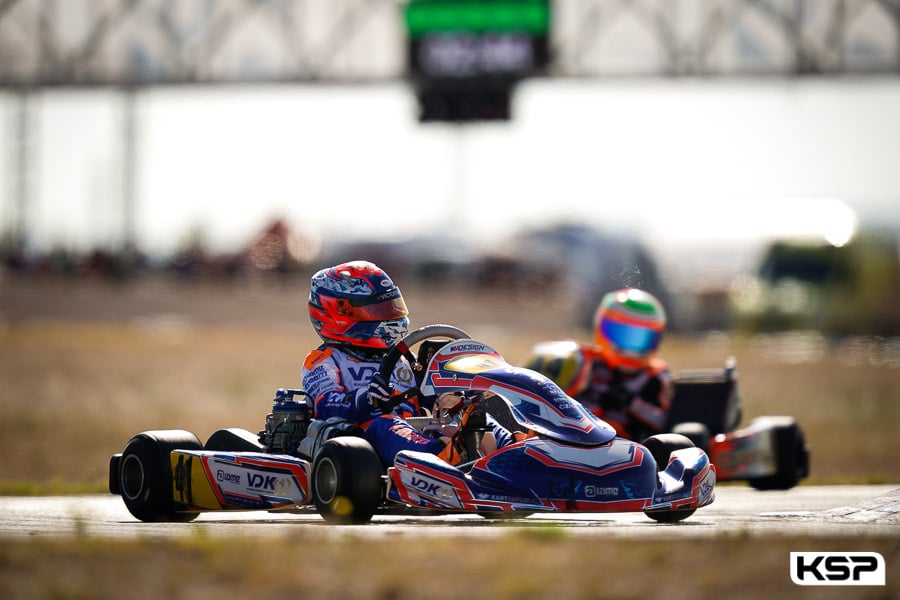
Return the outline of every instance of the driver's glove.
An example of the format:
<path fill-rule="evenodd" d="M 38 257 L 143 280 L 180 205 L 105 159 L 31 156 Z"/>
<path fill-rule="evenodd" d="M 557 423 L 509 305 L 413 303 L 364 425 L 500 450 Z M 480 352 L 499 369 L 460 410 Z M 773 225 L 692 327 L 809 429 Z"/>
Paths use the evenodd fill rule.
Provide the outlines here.
<path fill-rule="evenodd" d="M 410 402 L 404 401 L 394 408 L 393 411 L 396 415 L 402 418 L 408 418 L 418 416 L 418 408 L 414 404 Z"/>
<path fill-rule="evenodd" d="M 369 407 L 370 410 L 377 409 L 386 414 L 391 410 L 390 403 L 393 393 L 393 386 L 386 377 L 377 371 L 370 381 L 367 387 L 360 387 L 354 394 L 354 402 L 357 408 L 361 413 L 365 412 L 365 408 Z"/>

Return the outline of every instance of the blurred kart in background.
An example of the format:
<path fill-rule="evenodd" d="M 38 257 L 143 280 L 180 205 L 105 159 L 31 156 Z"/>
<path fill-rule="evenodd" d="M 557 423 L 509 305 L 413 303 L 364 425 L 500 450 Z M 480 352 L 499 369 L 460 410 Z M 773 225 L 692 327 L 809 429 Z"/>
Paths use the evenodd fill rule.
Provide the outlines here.
<path fill-rule="evenodd" d="M 681 521 L 714 500 L 716 473 L 706 453 L 685 436 L 674 434 L 653 435 L 642 444 L 616 436 L 613 428 L 566 395 L 553 381 L 534 371 L 510 365 L 491 347 L 448 325 L 432 325 L 411 333 L 389 350 L 379 369 L 389 375 L 400 358 L 407 358 L 416 376 L 416 391 L 423 397 L 439 398 L 444 394 L 459 394 L 468 402 L 478 402 L 509 430 L 522 432 L 519 440 L 465 464 L 452 465 L 429 453 L 401 451 L 390 465 L 383 464 L 359 427 L 340 419 L 316 420 L 311 399 L 301 390 L 278 390 L 264 429 L 257 434 L 241 429 L 218 429 L 203 445 L 194 433 L 180 430 L 146 431 L 136 435 L 109 462 L 109 492 L 120 495 L 131 515 L 142 521 L 189 521 L 208 511 L 313 510 L 332 523 L 365 523 L 377 514 L 395 511 L 411 514 L 442 512 L 479 514 L 485 517 L 524 516 L 537 512 L 641 512 L 661 523 Z M 409 420 L 415 427 L 446 424 L 447 414 Z M 479 444 L 471 442 L 472 456 Z"/>
<path fill-rule="evenodd" d="M 746 480 L 752 487 L 761 490 L 782 490 L 794 487 L 809 474 L 809 451 L 806 445 L 803 432 L 795 418 L 788 416 L 758 416 L 739 428 L 743 412 L 740 404 L 735 360 L 729 357 L 722 368 L 687 369 L 673 374 L 674 395 L 665 430 L 689 438 L 696 446 L 705 450 L 716 467 L 718 481 Z M 529 367 L 546 375 L 571 394 L 576 394 L 575 389 L 584 384 L 562 365 L 578 365 L 576 371 L 583 372 L 590 369 L 590 361 L 583 356 L 580 344 L 570 341 L 552 341 L 535 344 L 526 363 Z M 616 404 L 626 402 L 620 396 L 633 396 L 624 390 L 611 390 Z"/>
<path fill-rule="evenodd" d="M 782 490 L 794 487 L 809 474 L 810 454 L 801 428 L 796 419 L 790 416 L 758 416 L 739 428 L 743 412 L 740 404 L 735 360 L 730 357 L 722 368 L 688 369 L 672 374 L 675 392 L 669 416 L 668 430 L 689 437 L 697 446 L 705 449 L 716 466 L 719 481 L 746 480 L 753 487 L 760 490 Z"/>

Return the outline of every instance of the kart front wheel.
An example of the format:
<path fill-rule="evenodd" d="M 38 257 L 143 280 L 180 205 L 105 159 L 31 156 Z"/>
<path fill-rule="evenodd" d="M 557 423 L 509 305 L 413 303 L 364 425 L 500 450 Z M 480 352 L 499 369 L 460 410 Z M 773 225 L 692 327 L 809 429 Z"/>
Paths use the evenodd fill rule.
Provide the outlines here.
<path fill-rule="evenodd" d="M 668 465 L 671 453 L 681 449 L 695 447 L 694 443 L 686 436 L 672 433 L 655 435 L 646 439 L 643 444 L 650 452 L 657 465 L 657 471 L 663 471 Z M 646 511 L 645 513 L 649 518 L 662 523 L 673 523 L 681 521 L 691 516 L 697 509 L 678 509 L 669 511 Z"/>
<path fill-rule="evenodd" d="M 369 442 L 362 438 L 353 436 L 341 436 L 327 441 L 316 455 L 312 472 L 312 492 L 314 503 L 318 512 L 326 521 L 341 524 L 364 523 L 371 519 L 382 499 L 383 493 L 382 466 L 379 458 Z"/>
<path fill-rule="evenodd" d="M 136 435 L 129 441 L 118 460 L 117 469 L 118 489 L 129 512 L 136 518 L 145 522 L 188 522 L 197 518 L 198 513 L 178 513 L 173 510 L 173 477 L 170 458 L 171 452 L 176 449 L 191 450 L 198 450 L 202 448 L 200 441 L 194 433 L 178 430 L 145 431 Z"/>

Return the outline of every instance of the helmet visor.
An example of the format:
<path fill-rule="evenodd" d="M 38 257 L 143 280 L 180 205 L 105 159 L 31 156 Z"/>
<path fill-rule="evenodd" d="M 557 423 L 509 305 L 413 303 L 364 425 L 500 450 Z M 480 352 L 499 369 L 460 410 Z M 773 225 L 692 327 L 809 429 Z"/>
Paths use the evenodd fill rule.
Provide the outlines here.
<path fill-rule="evenodd" d="M 358 306 L 351 300 L 352 309 L 350 311 L 355 319 L 359 321 L 380 321 L 400 319 L 408 316 L 408 309 L 401 295 L 394 298 L 380 302 Z"/>
<path fill-rule="evenodd" d="M 619 350 L 644 355 L 656 350 L 662 338 L 662 333 L 639 326 L 607 320 L 601 322 L 601 329 L 604 336 Z"/>

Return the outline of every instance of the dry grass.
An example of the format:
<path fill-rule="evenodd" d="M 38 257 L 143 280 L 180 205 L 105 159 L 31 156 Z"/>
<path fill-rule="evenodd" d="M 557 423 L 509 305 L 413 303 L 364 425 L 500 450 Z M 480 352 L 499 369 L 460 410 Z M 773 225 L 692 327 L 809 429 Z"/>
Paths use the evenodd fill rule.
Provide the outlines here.
<path fill-rule="evenodd" d="M 559 531 L 516 533 L 488 538 L 373 539 L 304 537 L 303 533 L 279 539 L 227 541 L 200 536 L 178 540 L 148 540 L 136 541 L 81 539 L 74 543 L 60 540 L 9 541 L 0 546 L 0 586 L 9 600 L 130 598 L 136 600 L 161 598 L 198 600 L 242 597 L 262 599 L 294 598 L 384 600 L 428 598 L 438 600 L 466 597 L 505 599 L 619 599 L 661 597 L 671 600 L 726 597 L 735 600 L 754 600 L 758 598 L 863 599 L 897 598 L 900 593 L 900 549 L 894 540 L 879 538 L 866 540 L 861 548 L 881 553 L 886 560 L 887 586 L 883 588 L 799 587 L 789 577 L 790 551 L 846 551 L 860 541 L 848 542 L 847 538 L 806 540 L 794 538 L 761 539 L 737 536 L 713 540 L 646 541 L 574 537 Z"/>

